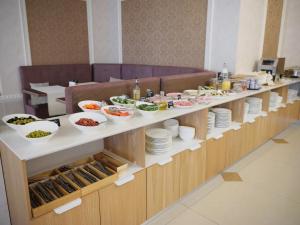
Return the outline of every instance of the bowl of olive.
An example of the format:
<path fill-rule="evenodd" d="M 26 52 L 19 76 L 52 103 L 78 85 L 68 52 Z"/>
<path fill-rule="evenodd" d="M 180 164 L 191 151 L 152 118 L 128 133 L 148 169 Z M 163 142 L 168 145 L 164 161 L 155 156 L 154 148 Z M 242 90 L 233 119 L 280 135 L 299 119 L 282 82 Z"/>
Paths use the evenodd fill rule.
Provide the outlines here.
<path fill-rule="evenodd" d="M 3 117 L 2 120 L 5 124 L 14 129 L 17 130 L 21 127 L 29 123 L 39 120 L 36 116 L 28 114 L 11 114 Z"/>
<path fill-rule="evenodd" d="M 52 137 L 53 137 L 58 130 L 59 128 L 57 124 L 53 122 L 49 121 L 36 121 L 27 124 L 19 128 L 18 131 L 19 135 L 21 136 L 28 141 L 32 142 L 33 143 L 44 143 L 48 141 Z"/>

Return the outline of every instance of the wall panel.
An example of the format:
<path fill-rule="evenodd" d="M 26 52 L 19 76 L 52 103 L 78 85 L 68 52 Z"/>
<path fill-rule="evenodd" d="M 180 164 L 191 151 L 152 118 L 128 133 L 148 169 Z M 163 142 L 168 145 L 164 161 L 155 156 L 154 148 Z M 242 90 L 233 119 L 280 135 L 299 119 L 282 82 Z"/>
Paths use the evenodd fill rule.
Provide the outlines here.
<path fill-rule="evenodd" d="M 32 63 L 34 65 L 49 64 L 62 64 L 85 63 L 89 62 L 88 37 L 87 15 L 86 2 L 79 0 L 26 0 L 26 6 L 31 53 Z"/>
<path fill-rule="evenodd" d="M 207 5 L 207 0 L 129 0 L 122 2 L 122 25 L 123 47 L 123 59 L 124 63 L 137 63 L 184 66 L 203 67 L 204 63 Z"/>

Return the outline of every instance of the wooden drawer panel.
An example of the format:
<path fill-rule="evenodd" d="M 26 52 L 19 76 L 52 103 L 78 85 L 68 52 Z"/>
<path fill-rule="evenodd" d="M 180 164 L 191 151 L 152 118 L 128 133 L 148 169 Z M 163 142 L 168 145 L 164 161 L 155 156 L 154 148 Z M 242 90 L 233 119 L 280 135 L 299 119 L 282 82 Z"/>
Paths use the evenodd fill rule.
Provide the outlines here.
<path fill-rule="evenodd" d="M 101 152 L 92 157 L 81 160 L 41 174 L 29 178 L 29 189 L 31 201 L 33 217 L 37 217 L 45 214 L 63 205 L 81 197 L 97 191 L 101 188 L 111 184 L 118 179 L 118 175 L 125 169 L 127 168 L 127 164 L 119 160 L 114 159 L 110 154 Z"/>
<path fill-rule="evenodd" d="M 188 150 L 185 151 L 180 154 L 180 166 L 181 164 L 180 173 L 180 197 L 181 197 L 190 192 L 197 187 L 202 184 L 205 180 L 205 174 L 206 164 L 205 166 L 206 158 L 206 148 L 205 143 L 202 143 L 200 148 L 196 150 L 192 151 Z"/>
<path fill-rule="evenodd" d="M 221 138 L 216 140 L 214 139 L 209 139 L 206 143 L 206 180 L 207 180 L 215 176 L 219 173 L 225 168 L 226 158 L 227 153 L 226 152 L 226 143 L 225 139 L 226 137 L 225 136 Z M 226 135 L 227 131 L 224 135 Z"/>
<path fill-rule="evenodd" d="M 56 214 L 55 212 L 51 212 L 44 215 L 36 218 L 31 221 L 31 225 L 81 225 L 85 224 L 92 225 L 100 225 L 100 213 L 99 196 L 97 191 L 93 193 L 86 196 L 82 197 L 82 204 L 61 214 Z"/>
<path fill-rule="evenodd" d="M 147 169 L 147 218 L 151 217 L 174 202 L 179 199 L 180 195 L 180 155 L 173 156 L 173 161 L 163 165 L 156 164 L 148 168 Z"/>
<path fill-rule="evenodd" d="M 135 179 L 121 186 L 117 186 L 113 184 L 104 188 L 99 191 L 100 198 L 101 225 L 139 225 L 143 223 L 146 219 L 146 172 L 147 171 L 143 170 L 135 174 Z"/>

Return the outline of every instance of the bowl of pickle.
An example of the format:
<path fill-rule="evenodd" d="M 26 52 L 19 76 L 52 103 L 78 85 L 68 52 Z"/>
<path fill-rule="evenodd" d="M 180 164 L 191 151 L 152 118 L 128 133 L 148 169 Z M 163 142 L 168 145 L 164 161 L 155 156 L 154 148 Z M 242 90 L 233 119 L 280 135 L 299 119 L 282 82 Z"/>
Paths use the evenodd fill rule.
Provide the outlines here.
<path fill-rule="evenodd" d="M 39 120 L 36 116 L 28 114 L 11 114 L 3 117 L 2 120 L 5 124 L 13 129 L 17 130 L 21 127 L 32 122 Z"/>
<path fill-rule="evenodd" d="M 46 121 L 37 121 L 29 123 L 19 128 L 18 131 L 19 135 L 28 141 L 34 143 L 44 143 L 49 141 L 55 134 L 58 130 L 59 128 L 57 124 L 53 122 L 44 120 Z"/>

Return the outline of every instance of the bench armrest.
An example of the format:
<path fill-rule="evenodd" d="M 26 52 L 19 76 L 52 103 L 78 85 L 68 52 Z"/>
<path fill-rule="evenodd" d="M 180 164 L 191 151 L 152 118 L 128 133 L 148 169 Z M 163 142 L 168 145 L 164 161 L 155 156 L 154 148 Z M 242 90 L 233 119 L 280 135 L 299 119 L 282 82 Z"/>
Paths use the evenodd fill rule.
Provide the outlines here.
<path fill-rule="evenodd" d="M 23 89 L 23 93 L 26 94 L 36 96 L 38 97 L 47 96 L 47 94 L 43 92 L 38 91 L 33 89 Z"/>

